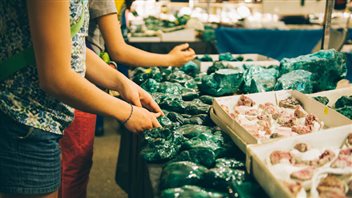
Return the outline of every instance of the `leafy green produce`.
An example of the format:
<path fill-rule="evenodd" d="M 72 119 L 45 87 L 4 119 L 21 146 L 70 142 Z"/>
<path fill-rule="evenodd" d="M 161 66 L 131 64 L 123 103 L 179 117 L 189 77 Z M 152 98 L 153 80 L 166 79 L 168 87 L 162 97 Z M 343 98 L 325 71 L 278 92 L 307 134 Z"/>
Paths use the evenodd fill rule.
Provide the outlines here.
<path fill-rule="evenodd" d="M 173 122 L 177 122 L 181 124 L 182 125 L 190 124 L 199 125 L 212 126 L 213 124 L 209 116 L 205 114 L 201 114 L 190 116 L 186 114 L 187 115 L 182 115 L 178 113 L 174 112 L 171 112 L 167 114 L 167 117 Z M 188 116 L 190 117 L 185 117 Z"/>
<path fill-rule="evenodd" d="M 213 96 L 220 96 L 232 94 L 236 93 L 241 85 L 243 81 L 243 72 L 242 68 L 236 68 L 232 69 L 223 69 L 219 70 L 212 74 L 203 77 L 201 86 L 200 87 L 202 92 Z"/>
<path fill-rule="evenodd" d="M 280 61 L 280 70 L 281 74 L 285 74 L 290 72 L 294 70 L 305 70 L 311 72 L 312 78 L 314 82 L 314 92 L 318 91 L 325 90 L 335 89 L 338 81 L 346 77 L 347 73 L 346 58 L 344 54 L 333 49 L 328 50 L 322 50 L 318 52 L 294 58 L 285 58 Z"/>
<path fill-rule="evenodd" d="M 225 65 L 220 61 L 217 61 L 213 63 L 213 65 L 208 68 L 207 73 L 209 75 L 221 69 L 227 69 L 228 67 L 229 66 Z"/>
<path fill-rule="evenodd" d="M 163 190 L 161 194 L 161 198 L 224 198 L 228 196 L 226 194 L 213 191 L 196 186 L 189 185 L 185 185 L 185 186 L 178 188 L 171 188 Z"/>
<path fill-rule="evenodd" d="M 192 115 L 202 114 L 206 114 L 208 113 L 210 109 L 210 105 L 204 103 L 200 100 L 199 99 L 195 99 L 191 101 L 186 101 L 186 108 L 184 109 L 184 113 Z"/>
<path fill-rule="evenodd" d="M 184 72 L 180 70 L 176 70 L 178 71 L 175 71 L 166 77 L 166 80 L 172 82 L 178 83 L 180 84 L 184 84 L 188 81 L 193 80 L 193 78 L 192 77 L 188 75 Z"/>
<path fill-rule="evenodd" d="M 304 93 L 312 93 L 313 91 L 312 73 L 308 71 L 302 70 L 295 70 L 281 76 L 277 81 L 277 82 L 275 86 L 275 90 L 286 90 L 290 89 L 297 90 Z"/>
<path fill-rule="evenodd" d="M 321 96 L 317 96 L 312 98 L 314 98 L 314 99 L 323 104 L 326 105 L 329 103 L 329 99 L 327 97 Z"/>
<path fill-rule="evenodd" d="M 173 163 L 169 163 L 163 168 L 160 179 L 160 189 L 174 188 L 179 187 L 186 185 L 198 185 L 203 178 L 204 174 L 205 173 L 207 169 L 203 166 L 198 165 L 192 162 L 171 162 Z"/>
<path fill-rule="evenodd" d="M 246 93 L 256 93 L 261 92 L 272 91 L 274 88 L 276 83 L 276 79 L 277 79 L 279 75 L 279 71 L 275 68 L 270 67 L 268 68 L 263 67 L 259 66 L 248 66 L 246 71 L 244 73 L 244 80 L 243 91 Z"/>
<path fill-rule="evenodd" d="M 223 53 L 219 54 L 219 61 L 233 61 L 234 59 L 231 53 L 227 52 L 228 53 Z"/>
<path fill-rule="evenodd" d="M 350 96 L 343 96 L 338 99 L 335 104 L 335 108 L 341 108 L 347 106 L 352 106 L 352 95 Z"/>

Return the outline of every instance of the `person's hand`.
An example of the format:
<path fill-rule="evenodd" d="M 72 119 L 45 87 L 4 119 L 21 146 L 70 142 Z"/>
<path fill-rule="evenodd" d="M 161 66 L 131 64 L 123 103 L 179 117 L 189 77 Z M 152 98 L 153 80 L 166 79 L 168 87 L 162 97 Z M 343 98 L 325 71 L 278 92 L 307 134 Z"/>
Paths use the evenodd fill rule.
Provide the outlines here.
<path fill-rule="evenodd" d="M 170 58 L 170 62 L 171 66 L 181 66 L 188 62 L 189 61 L 194 59 L 196 55 L 193 49 L 189 48 L 189 44 L 187 43 L 176 46 L 172 49 L 168 54 Z"/>
<path fill-rule="evenodd" d="M 142 132 L 146 130 L 154 128 L 161 127 L 161 126 L 156 118 L 160 116 L 160 113 L 153 113 L 143 108 L 135 106 L 133 106 L 133 111 L 131 116 L 128 121 L 124 124 L 125 128 L 132 132 L 137 133 Z"/>
<path fill-rule="evenodd" d="M 133 81 L 127 80 L 123 85 L 121 90 L 119 90 L 122 98 L 127 102 L 128 102 L 138 107 L 144 107 L 153 112 L 158 113 L 161 115 L 164 115 L 158 104 L 153 100 L 152 96 L 135 83 Z"/>

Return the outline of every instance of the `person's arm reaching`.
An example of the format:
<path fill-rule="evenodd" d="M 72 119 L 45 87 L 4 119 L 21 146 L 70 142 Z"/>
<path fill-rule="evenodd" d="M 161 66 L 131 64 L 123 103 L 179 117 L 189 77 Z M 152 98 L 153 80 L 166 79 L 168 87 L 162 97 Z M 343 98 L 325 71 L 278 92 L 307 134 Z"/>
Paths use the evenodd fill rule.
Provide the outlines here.
<path fill-rule="evenodd" d="M 97 19 L 98 20 L 99 28 L 102 33 L 105 42 L 110 56 L 114 60 L 134 66 L 180 66 L 191 60 L 195 59 L 195 52 L 190 48 L 188 44 L 184 44 L 177 46 L 173 49 L 167 54 L 160 54 L 150 53 L 136 48 L 125 43 L 120 28 L 120 23 L 119 25 L 117 14 L 114 13 L 102 16 Z"/>
<path fill-rule="evenodd" d="M 84 111 L 115 117 L 117 119 L 122 122 L 128 118 L 131 111 L 131 106 L 127 103 L 111 96 L 100 90 L 86 79 L 75 73 L 70 67 L 71 61 L 71 42 L 69 16 L 69 1 L 41 0 L 27 0 L 28 13 L 32 40 L 36 58 L 37 68 L 39 79 L 39 86 L 46 92 L 67 104 Z M 160 126 L 156 119 L 156 116 L 142 108 L 135 107 L 131 119 L 126 123 L 126 127 L 133 132 L 139 132 L 154 127 Z M 54 23 L 56 28 L 47 28 L 52 26 Z M 57 39 L 58 35 L 61 38 L 59 43 Z"/>
<path fill-rule="evenodd" d="M 86 78 L 93 83 L 101 87 L 112 90 L 118 91 L 125 100 L 139 107 L 145 107 L 149 110 L 158 113 L 163 114 L 163 113 L 158 104 L 154 101 L 150 95 L 136 84 L 119 72 L 111 67 L 108 67 L 104 61 L 97 56 L 94 52 L 87 48 L 87 60 L 86 58 L 87 67 Z"/>

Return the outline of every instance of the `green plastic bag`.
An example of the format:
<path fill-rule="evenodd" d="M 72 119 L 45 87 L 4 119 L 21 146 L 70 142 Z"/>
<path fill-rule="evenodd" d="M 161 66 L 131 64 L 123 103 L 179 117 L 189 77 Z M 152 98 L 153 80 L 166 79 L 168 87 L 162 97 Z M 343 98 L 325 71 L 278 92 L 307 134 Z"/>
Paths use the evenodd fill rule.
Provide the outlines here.
<path fill-rule="evenodd" d="M 312 79 L 314 82 L 314 92 L 325 90 L 335 89 L 338 81 L 346 77 L 347 73 L 346 60 L 344 53 L 338 52 L 334 49 L 328 50 L 322 50 L 318 52 L 294 58 L 285 58 L 280 61 L 280 70 L 281 74 L 285 74 L 292 71 L 297 70 L 304 70 L 308 71 L 312 73 Z"/>
<path fill-rule="evenodd" d="M 278 79 L 276 84 L 275 86 L 275 90 L 287 90 L 291 89 L 293 90 L 297 90 L 304 93 L 312 93 L 313 91 L 312 73 L 304 70 L 295 70 L 283 75 Z"/>
<path fill-rule="evenodd" d="M 212 74 L 203 77 L 201 86 L 201 91 L 206 94 L 213 96 L 220 96 L 233 94 L 239 91 L 239 89 L 243 81 L 243 72 L 242 68 L 237 68 L 233 69 L 223 69 L 219 70 Z"/>
<path fill-rule="evenodd" d="M 205 173 L 207 169 L 203 166 L 198 165 L 192 162 L 172 162 L 174 163 L 169 163 L 163 168 L 160 179 L 160 188 L 161 190 L 169 188 L 173 188 L 180 187 L 186 185 L 198 185 L 203 178 L 204 174 Z"/>

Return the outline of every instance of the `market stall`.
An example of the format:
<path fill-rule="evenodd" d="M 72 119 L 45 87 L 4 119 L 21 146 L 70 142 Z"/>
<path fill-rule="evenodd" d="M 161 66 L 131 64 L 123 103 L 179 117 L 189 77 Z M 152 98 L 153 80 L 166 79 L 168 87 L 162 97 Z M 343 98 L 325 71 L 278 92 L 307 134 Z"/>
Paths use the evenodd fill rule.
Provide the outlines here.
<path fill-rule="evenodd" d="M 216 55 L 198 55 L 197 60 L 189 63 L 180 68 L 163 68 L 135 69 L 132 79 L 151 94 L 165 112 L 165 116 L 158 119 L 164 128 L 147 131 L 136 139 L 138 149 L 130 150 L 128 158 L 130 162 L 129 182 L 122 179 L 119 165 L 116 180 L 122 186 L 127 184 L 126 190 L 131 197 L 173 197 L 178 193 L 192 197 L 196 195 L 208 197 L 264 197 L 267 192 L 270 197 L 276 192 L 270 190 L 270 186 L 263 185 L 264 179 L 259 177 L 257 172 L 254 172 L 255 179 L 245 171 L 245 166 L 250 172 L 251 166 L 246 164 L 244 152 L 248 154 L 247 145 L 270 142 L 299 135 L 318 133 L 322 130 L 327 128 L 331 131 L 341 126 L 352 124 L 349 108 L 344 106 L 348 103 L 348 96 L 352 94 L 351 88 L 340 89 L 327 92 L 320 92 L 329 89 L 335 89 L 339 81 L 345 79 L 347 73 L 346 60 L 343 54 L 334 50 L 327 50 L 304 56 L 278 61 L 256 55 L 234 55 L 227 53 Z M 276 109 L 282 113 L 278 114 L 279 119 L 271 115 L 267 118 L 275 120 L 268 123 L 278 122 L 277 128 L 270 127 L 266 128 L 265 116 L 268 109 Z M 336 107 L 337 111 L 332 110 L 311 98 L 317 96 L 330 98 L 330 106 Z M 277 91 L 289 89 L 299 90 L 301 92 Z M 246 125 L 245 122 L 254 122 L 260 125 Z M 285 118 L 291 111 L 295 116 Z M 222 97 L 233 94 L 247 94 L 243 95 Z M 244 120 L 240 120 L 238 116 L 242 113 Z M 318 92 L 312 96 L 304 94 Z M 345 95 L 346 99 L 338 99 Z M 273 64 L 266 64 L 269 60 Z M 296 99 L 290 99 L 289 95 Z M 119 163 L 124 159 L 120 158 Z M 345 102 L 335 102 L 341 100 Z"/>

